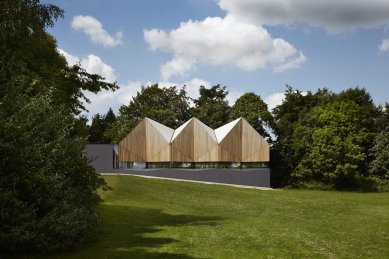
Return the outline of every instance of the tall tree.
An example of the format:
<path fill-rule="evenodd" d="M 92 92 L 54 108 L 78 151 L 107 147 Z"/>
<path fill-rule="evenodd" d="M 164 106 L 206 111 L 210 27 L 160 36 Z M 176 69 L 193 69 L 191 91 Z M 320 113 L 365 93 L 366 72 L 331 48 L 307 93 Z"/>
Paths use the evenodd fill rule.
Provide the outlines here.
<path fill-rule="evenodd" d="M 85 142 L 76 129 L 74 116 L 82 111 L 83 90 L 97 92 L 101 89 L 117 89 L 116 84 L 106 84 L 100 76 L 88 74 L 78 66 L 68 67 L 65 58 L 58 53 L 54 38 L 45 32 L 46 26 L 53 26 L 55 20 L 63 16 L 63 11 L 57 6 L 40 4 L 38 0 L 2 0 L 0 11 L 0 152 L 0 252 L 24 252 L 32 250 L 44 251 L 68 248 L 79 244 L 95 233 L 98 220 L 95 210 L 95 206 L 99 198 L 97 188 L 105 186 L 104 182 L 88 164 L 84 154 Z"/>
<path fill-rule="evenodd" d="M 200 95 L 198 99 L 194 100 L 195 105 L 193 111 L 194 116 L 207 125 L 212 128 L 215 129 L 225 124 L 229 121 L 230 117 L 230 111 L 231 109 L 226 98 L 228 94 L 226 87 L 221 87 L 220 85 L 216 85 L 208 89 L 201 85 L 199 91 Z"/>
<path fill-rule="evenodd" d="M 324 104 L 330 102 L 333 98 L 334 94 L 325 89 L 320 89 L 314 94 L 310 92 L 306 93 L 306 94 L 289 86 L 287 86 L 283 103 L 273 109 L 274 123 L 274 131 L 276 140 L 272 146 L 270 164 L 272 171 L 272 182 L 275 187 L 289 185 L 291 179 L 290 175 L 303 157 L 302 155 L 296 156 L 298 153 L 294 152 L 295 142 L 295 137 L 294 132 L 300 119 L 310 112 L 311 109 L 322 103 Z"/>
<path fill-rule="evenodd" d="M 364 151 L 364 141 L 369 135 L 369 130 L 361 122 L 369 116 L 364 108 L 352 101 L 336 101 L 328 104 L 315 107 L 309 114 L 300 120 L 295 130 L 294 157 L 302 157 L 293 171 L 293 176 L 296 183 L 299 184 L 311 183 L 333 187 L 340 189 L 349 189 L 358 188 L 362 179 L 368 176 L 362 169 L 367 155 Z"/>
<path fill-rule="evenodd" d="M 98 112 L 97 114 L 93 116 L 91 125 L 89 128 L 89 134 L 88 141 L 89 143 L 98 144 L 107 144 L 112 143 L 112 140 L 108 134 L 107 136 L 107 132 L 112 126 L 116 121 L 116 116 L 110 107 L 108 111 L 104 116 L 101 116 Z"/>
<path fill-rule="evenodd" d="M 104 143 L 104 139 L 103 141 L 104 135 L 104 121 L 103 123 L 104 118 L 98 113 L 93 116 L 91 124 L 89 128 L 89 133 L 88 142 L 92 144 L 100 144 Z"/>
<path fill-rule="evenodd" d="M 251 93 L 246 93 L 239 97 L 233 106 L 231 110 L 231 116 L 233 120 L 240 117 L 244 117 L 256 130 L 260 134 L 270 140 L 270 135 L 268 131 L 273 127 L 273 118 L 271 114 L 268 109 L 267 104 L 262 100 L 260 96 L 250 92 Z"/>
<path fill-rule="evenodd" d="M 372 148 L 370 150 L 370 155 L 372 159 L 369 168 L 369 172 L 372 177 L 378 178 L 378 181 L 382 183 L 380 184 L 389 191 L 389 104 L 386 104 L 385 108 L 380 110 L 381 112 L 376 121 L 376 125 L 379 131 L 375 135 Z"/>
<path fill-rule="evenodd" d="M 142 86 L 140 92 L 130 101 L 129 105 L 124 105 L 120 107 L 118 117 L 116 122 L 112 124 L 111 128 L 107 131 L 106 136 L 110 138 L 115 142 L 121 141 L 143 118 L 147 117 L 172 128 L 176 128 L 188 120 L 191 116 L 189 104 L 189 99 L 186 95 L 185 89 L 177 89 L 177 86 L 159 88 L 158 84 L 147 86 Z"/>

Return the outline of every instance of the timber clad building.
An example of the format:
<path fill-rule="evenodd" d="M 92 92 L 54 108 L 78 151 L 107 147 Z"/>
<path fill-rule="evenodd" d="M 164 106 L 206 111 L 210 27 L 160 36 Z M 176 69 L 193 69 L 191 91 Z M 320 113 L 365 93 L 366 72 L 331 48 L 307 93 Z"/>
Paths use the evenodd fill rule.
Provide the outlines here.
<path fill-rule="evenodd" d="M 234 166 L 251 165 L 262 165 L 269 161 L 269 145 L 266 141 L 245 119 L 241 118 L 235 120 L 215 130 L 212 129 L 194 117 L 175 130 L 174 130 L 146 117 L 119 143 L 118 150 L 120 167 L 147 167 L 169 165 L 176 165 L 184 167 L 217 167 L 221 165 L 230 165 Z"/>

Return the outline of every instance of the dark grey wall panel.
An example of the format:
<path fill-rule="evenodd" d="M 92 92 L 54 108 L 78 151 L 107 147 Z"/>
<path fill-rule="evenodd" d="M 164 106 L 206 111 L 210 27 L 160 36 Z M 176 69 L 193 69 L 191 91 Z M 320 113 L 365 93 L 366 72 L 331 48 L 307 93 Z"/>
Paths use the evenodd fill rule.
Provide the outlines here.
<path fill-rule="evenodd" d="M 167 168 L 165 169 L 146 169 L 142 170 L 130 169 L 116 169 L 112 170 L 112 173 L 120 173 L 138 175 L 161 177 L 168 178 L 189 180 L 209 182 L 231 184 L 251 186 L 262 187 L 270 187 L 270 169 L 266 168 L 250 169 L 181 169 Z"/>
<path fill-rule="evenodd" d="M 87 156 L 90 161 L 90 165 L 93 166 L 98 173 L 109 172 L 113 170 L 114 160 L 114 152 L 115 144 L 88 144 L 86 147 L 86 152 Z"/>

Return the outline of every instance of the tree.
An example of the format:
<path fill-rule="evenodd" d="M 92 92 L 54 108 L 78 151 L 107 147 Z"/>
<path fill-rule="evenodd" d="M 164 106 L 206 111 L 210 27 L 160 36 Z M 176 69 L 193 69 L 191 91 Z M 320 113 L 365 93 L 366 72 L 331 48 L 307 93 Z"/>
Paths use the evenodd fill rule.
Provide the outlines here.
<path fill-rule="evenodd" d="M 101 116 L 98 112 L 97 114 L 93 116 L 91 125 L 89 128 L 89 134 L 88 141 L 89 143 L 98 144 L 107 144 L 112 143 L 112 139 L 110 137 L 107 133 L 108 129 L 112 127 L 112 126 L 116 121 L 116 116 L 110 107 L 108 111 L 104 116 Z"/>
<path fill-rule="evenodd" d="M 330 102 L 333 98 L 334 94 L 325 89 L 320 89 L 314 94 L 310 92 L 304 93 L 289 86 L 288 85 L 285 93 L 285 97 L 282 104 L 273 109 L 274 123 L 274 127 L 275 140 L 271 148 L 271 153 L 270 166 L 272 170 L 272 182 L 273 186 L 278 187 L 285 186 L 290 184 L 291 174 L 303 157 L 304 154 L 294 152 L 295 146 L 295 136 L 294 132 L 299 121 L 315 107 L 320 104 L 324 104 Z"/>
<path fill-rule="evenodd" d="M 371 154 L 374 158 L 371 163 L 370 166 L 369 171 L 371 175 L 376 176 L 385 181 L 389 181 L 389 133 L 388 131 L 384 131 L 377 134 L 374 140 L 374 144 L 371 150 Z"/>
<path fill-rule="evenodd" d="M 104 130 L 105 132 L 104 125 L 104 121 L 103 123 L 104 118 L 98 113 L 93 116 L 91 125 L 89 128 L 89 133 L 88 142 L 94 144 L 100 144 L 104 143 L 104 139 L 103 141 L 104 135 Z"/>
<path fill-rule="evenodd" d="M 369 172 L 371 176 L 376 178 L 380 186 L 377 188 L 384 188 L 389 189 L 389 106 L 387 103 L 385 107 L 381 112 L 376 121 L 376 125 L 379 131 L 375 136 L 374 139 L 372 148 L 370 150 L 370 155 L 372 159 L 369 166 Z"/>
<path fill-rule="evenodd" d="M 189 105 L 189 99 L 186 95 L 185 89 L 177 89 L 177 86 L 159 88 L 158 84 L 147 86 L 142 86 L 140 92 L 130 101 L 129 105 L 122 105 L 119 110 L 119 114 L 117 120 L 108 130 L 105 135 L 113 140 L 113 141 L 118 142 L 122 140 L 143 118 L 147 117 L 172 128 L 176 128 L 192 117 L 191 116 Z"/>
<path fill-rule="evenodd" d="M 230 117 L 230 107 L 226 98 L 228 94 L 228 91 L 226 91 L 226 87 L 220 87 L 220 85 L 216 85 L 208 89 L 201 85 L 199 91 L 200 95 L 198 99 L 194 100 L 195 108 L 194 106 L 193 112 L 194 116 L 207 125 L 212 128 L 215 129 L 225 124 L 229 121 Z"/>
<path fill-rule="evenodd" d="M 268 110 L 267 104 L 261 99 L 261 97 L 253 93 L 246 93 L 239 97 L 231 109 L 231 116 L 233 120 L 240 117 L 244 117 L 256 130 L 260 134 L 270 140 L 270 135 L 268 130 L 273 127 L 273 118 L 271 114 Z"/>
<path fill-rule="evenodd" d="M 273 110 L 275 121 L 275 132 L 277 139 L 272 148 L 271 159 L 272 173 L 276 183 L 282 185 L 290 184 L 307 186 L 312 184 L 318 187 L 331 187 L 339 189 L 357 189 L 372 186 L 373 181 L 368 171 L 370 161 L 368 153 L 372 146 L 374 132 L 378 131 L 375 122 L 378 113 L 369 93 L 363 88 L 350 88 L 338 94 L 331 93 L 326 89 L 320 89 L 314 94 L 309 92 L 305 94 L 288 87 L 285 96 L 284 102 Z"/>
<path fill-rule="evenodd" d="M 74 130 L 74 135 L 78 136 L 84 139 L 87 139 L 89 134 L 89 128 L 87 124 L 88 120 L 86 116 L 84 115 L 77 117 L 76 119 L 75 117 Z"/>
<path fill-rule="evenodd" d="M 101 76 L 88 74 L 78 66 L 69 67 L 64 57 L 58 53 L 54 38 L 45 32 L 45 28 L 53 25 L 55 20 L 63 16 L 63 11 L 57 6 L 40 4 L 38 0 L 3 0 L 0 9 L 0 89 L 0 215 L 0 252 L 46 251 L 69 248 L 77 245 L 95 234 L 98 221 L 95 206 L 100 198 L 96 189 L 106 186 L 104 180 L 98 176 L 88 164 L 84 151 L 86 142 L 76 127 L 77 120 L 73 117 L 82 111 L 83 90 L 97 92 L 101 89 L 117 89 L 116 84 L 106 84 Z"/>
<path fill-rule="evenodd" d="M 312 111 L 299 121 L 294 133 L 294 157 L 302 157 L 293 171 L 292 177 L 296 184 L 314 184 L 332 187 L 339 189 L 354 189 L 359 187 L 362 180 L 369 175 L 363 173 L 362 169 L 367 155 L 364 151 L 364 142 L 369 134 L 369 130 L 360 123 L 367 116 L 365 108 L 352 101 L 335 101 L 328 104 L 315 107 Z"/>

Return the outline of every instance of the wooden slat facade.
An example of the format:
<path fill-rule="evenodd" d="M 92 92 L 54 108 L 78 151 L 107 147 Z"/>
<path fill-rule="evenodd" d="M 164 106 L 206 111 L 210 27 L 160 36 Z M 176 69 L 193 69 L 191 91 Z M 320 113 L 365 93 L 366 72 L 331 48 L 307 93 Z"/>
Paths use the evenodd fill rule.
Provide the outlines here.
<path fill-rule="evenodd" d="M 241 120 L 238 121 L 238 122 L 227 134 L 219 143 L 220 149 L 220 154 L 219 161 L 226 162 L 239 162 L 241 161 L 242 153 L 242 133 Z"/>
<path fill-rule="evenodd" d="M 209 162 L 218 161 L 218 145 L 214 131 L 209 127 L 197 119 L 195 118 L 193 124 L 194 130 L 194 134 L 193 138 L 194 142 L 194 153 L 193 162 Z"/>
<path fill-rule="evenodd" d="M 119 161 L 125 161 L 130 162 L 134 161 L 141 162 L 167 162 L 171 160 L 170 143 L 170 138 L 174 131 L 174 130 L 160 124 L 148 118 L 144 118 L 119 144 Z M 167 134 L 170 134 L 169 138 L 164 137 L 166 134 L 162 134 L 161 130 L 168 131 Z M 157 128 L 159 124 L 162 128 Z"/>
<path fill-rule="evenodd" d="M 119 161 L 160 162 L 263 162 L 268 162 L 270 158 L 269 150 L 269 144 L 245 119 L 241 118 L 235 121 L 223 128 L 222 127 L 214 131 L 196 118 L 191 119 L 175 131 L 145 117 L 127 137 L 120 142 L 119 147 Z"/>

